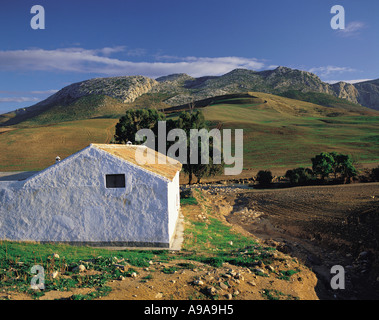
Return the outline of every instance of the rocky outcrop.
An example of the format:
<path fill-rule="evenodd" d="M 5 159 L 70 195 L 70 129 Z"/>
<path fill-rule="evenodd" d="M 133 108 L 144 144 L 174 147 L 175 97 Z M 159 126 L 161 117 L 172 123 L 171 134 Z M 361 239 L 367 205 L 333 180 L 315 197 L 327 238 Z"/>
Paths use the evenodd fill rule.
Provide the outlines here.
<path fill-rule="evenodd" d="M 236 69 L 221 76 L 208 76 L 195 78 L 183 73 L 170 75 L 154 79 L 142 76 L 134 76 L 99 78 L 92 79 L 72 84 L 62 89 L 53 95 L 31 107 L 24 109 L 18 112 L 41 112 L 55 105 L 67 105 L 81 97 L 92 95 L 106 95 L 117 99 L 124 103 L 131 103 L 143 94 L 148 93 L 156 94 L 165 103 L 172 106 L 182 105 L 195 101 L 223 95 L 247 92 L 252 91 L 279 94 L 289 90 L 296 90 L 304 92 L 317 92 L 329 94 L 371 108 L 379 110 L 379 79 L 355 84 L 341 82 L 334 84 L 324 83 L 319 77 L 312 73 L 280 66 L 276 69 L 257 72 L 245 69 Z"/>
<path fill-rule="evenodd" d="M 359 92 L 355 86 L 351 84 L 344 82 L 339 82 L 337 83 L 332 85 L 331 87 L 333 88 L 334 94 L 335 95 L 339 98 L 345 99 L 355 103 L 361 104 L 360 101 L 359 96 L 360 96 Z"/>
<path fill-rule="evenodd" d="M 193 78 L 184 74 L 173 75 L 159 78 L 159 86 L 154 87 L 155 91 L 163 92 L 167 94 L 172 93 L 164 102 L 170 105 L 180 105 L 221 95 L 238 93 L 250 91 L 263 92 L 277 94 L 290 90 L 298 90 L 304 92 L 317 92 L 329 94 L 361 105 L 375 109 L 379 109 L 379 80 L 371 81 L 355 84 L 351 84 L 344 82 L 340 82 L 332 85 L 324 82 L 317 76 L 312 73 L 280 66 L 273 70 L 269 70 L 258 72 L 245 69 L 236 69 L 224 75 L 216 77 L 209 77 Z"/>
<path fill-rule="evenodd" d="M 64 104 L 62 105 L 68 104 L 83 96 L 92 95 L 106 95 L 120 100 L 125 103 L 130 103 L 143 94 L 148 92 L 159 83 L 156 80 L 142 76 L 126 76 L 124 77 L 96 78 L 72 84 L 62 89 L 45 100 L 35 105 Z"/>
<path fill-rule="evenodd" d="M 357 90 L 359 94 L 358 97 L 358 101 L 360 104 L 365 106 L 371 108 L 379 110 L 379 79 L 375 79 L 377 80 L 367 81 L 363 82 L 354 84 L 354 86 Z"/>

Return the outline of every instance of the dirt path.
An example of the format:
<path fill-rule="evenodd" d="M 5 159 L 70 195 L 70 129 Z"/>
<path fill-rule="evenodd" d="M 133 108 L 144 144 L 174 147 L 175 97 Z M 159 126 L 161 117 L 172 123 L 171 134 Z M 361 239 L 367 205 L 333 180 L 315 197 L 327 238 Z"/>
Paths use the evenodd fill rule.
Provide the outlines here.
<path fill-rule="evenodd" d="M 296 257 L 308 266 L 316 273 L 318 280 L 316 291 L 320 299 L 379 299 L 379 293 L 379 183 L 330 186 L 300 187 L 293 188 L 270 190 L 248 190 L 227 188 L 221 189 L 209 189 L 207 193 L 213 198 L 213 202 L 220 212 L 222 212 L 230 223 L 237 225 L 281 251 Z M 332 275 L 330 271 L 333 265 L 340 265 L 344 267 L 345 273 L 345 290 L 331 290 L 330 282 Z"/>

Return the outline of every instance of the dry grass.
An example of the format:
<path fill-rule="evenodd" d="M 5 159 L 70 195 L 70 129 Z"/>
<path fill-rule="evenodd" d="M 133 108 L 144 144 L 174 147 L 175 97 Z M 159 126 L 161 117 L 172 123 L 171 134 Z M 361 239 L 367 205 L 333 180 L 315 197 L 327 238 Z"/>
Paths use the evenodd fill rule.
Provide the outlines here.
<path fill-rule="evenodd" d="M 29 170 L 31 171 L 44 169 L 55 162 L 55 158 L 58 154 L 62 159 L 78 151 L 92 143 L 109 143 L 114 134 L 114 129 L 117 119 L 92 119 L 78 121 L 66 122 L 59 124 L 47 126 L 23 128 L 19 128 L 0 134 L 0 144 L 2 152 L 0 154 L 0 171 L 16 171 Z"/>

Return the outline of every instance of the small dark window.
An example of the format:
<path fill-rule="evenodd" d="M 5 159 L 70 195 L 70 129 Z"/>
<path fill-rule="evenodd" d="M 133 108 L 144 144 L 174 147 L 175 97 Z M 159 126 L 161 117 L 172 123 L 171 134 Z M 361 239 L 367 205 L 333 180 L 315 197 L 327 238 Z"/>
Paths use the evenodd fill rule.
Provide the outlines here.
<path fill-rule="evenodd" d="M 125 174 L 109 174 L 107 175 L 106 176 L 106 188 L 125 188 Z"/>

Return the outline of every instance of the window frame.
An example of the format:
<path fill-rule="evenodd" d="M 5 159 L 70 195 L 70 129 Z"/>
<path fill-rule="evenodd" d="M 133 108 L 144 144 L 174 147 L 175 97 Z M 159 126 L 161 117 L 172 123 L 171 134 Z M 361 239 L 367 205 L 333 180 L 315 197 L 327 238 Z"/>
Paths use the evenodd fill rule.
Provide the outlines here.
<path fill-rule="evenodd" d="M 114 173 L 110 174 L 105 174 L 105 188 L 108 189 L 125 189 L 126 187 L 126 177 L 124 173 Z M 122 182 L 124 182 L 118 185 L 116 176 L 121 176 L 123 177 Z M 113 185 L 109 183 L 109 181 L 108 179 L 110 176 L 115 177 L 115 180 L 113 181 Z M 119 180 L 118 182 L 120 182 Z"/>

